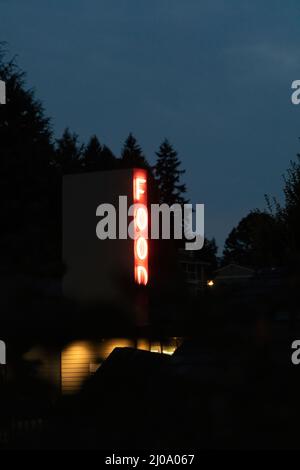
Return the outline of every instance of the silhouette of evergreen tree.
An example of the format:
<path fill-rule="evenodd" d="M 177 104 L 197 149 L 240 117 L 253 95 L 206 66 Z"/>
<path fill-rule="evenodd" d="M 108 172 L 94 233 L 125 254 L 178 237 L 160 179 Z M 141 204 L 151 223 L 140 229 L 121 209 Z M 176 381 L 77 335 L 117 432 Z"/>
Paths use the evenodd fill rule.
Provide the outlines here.
<path fill-rule="evenodd" d="M 12 264 L 25 265 L 32 267 L 34 263 L 53 256 L 52 248 L 54 241 L 53 231 L 55 226 L 54 218 L 57 217 L 57 191 L 58 173 L 52 164 L 54 156 L 51 122 L 46 116 L 41 102 L 35 98 L 34 91 L 26 88 L 25 74 L 17 65 L 14 59 L 8 60 L 3 43 L 0 47 L 0 78 L 6 82 L 7 104 L 0 106 L 0 150 L 1 226 L 2 263 L 5 259 Z"/>
<path fill-rule="evenodd" d="M 119 167 L 119 160 L 114 154 L 108 146 L 104 145 L 103 144 L 102 153 L 102 161 L 103 169 L 107 170 L 111 170 Z"/>
<path fill-rule="evenodd" d="M 89 171 L 93 171 L 99 168 L 99 164 L 100 159 L 101 161 L 102 147 L 97 137 L 98 136 L 93 135 L 90 139 L 84 150 L 83 155 L 83 165 L 85 170 Z"/>
<path fill-rule="evenodd" d="M 136 138 L 130 133 L 125 142 L 122 151 L 120 164 L 122 168 L 133 168 L 135 167 L 140 168 L 144 168 L 150 170 L 150 167 L 145 157 L 141 148 L 138 144 Z"/>
<path fill-rule="evenodd" d="M 56 164 L 61 170 L 63 174 L 76 173 L 83 169 L 83 152 L 84 146 L 81 144 L 79 144 L 79 139 L 77 133 L 71 133 L 67 127 L 63 133 L 62 137 L 56 140 L 56 149 L 55 160 Z"/>
<path fill-rule="evenodd" d="M 83 153 L 83 166 L 86 171 L 94 171 L 111 170 L 117 167 L 118 162 L 112 151 L 106 146 L 102 146 L 98 140 L 97 136 L 93 135 L 90 139 Z"/>
<path fill-rule="evenodd" d="M 186 188 L 185 184 L 180 183 L 180 176 L 185 173 L 185 170 L 180 170 L 179 168 L 181 164 L 177 153 L 167 139 L 165 139 L 160 146 L 158 152 L 156 152 L 157 157 L 157 161 L 154 167 L 154 173 L 158 186 L 160 197 L 160 202 L 171 205 L 175 203 L 183 204 L 187 202 L 183 195 L 186 193 Z"/>

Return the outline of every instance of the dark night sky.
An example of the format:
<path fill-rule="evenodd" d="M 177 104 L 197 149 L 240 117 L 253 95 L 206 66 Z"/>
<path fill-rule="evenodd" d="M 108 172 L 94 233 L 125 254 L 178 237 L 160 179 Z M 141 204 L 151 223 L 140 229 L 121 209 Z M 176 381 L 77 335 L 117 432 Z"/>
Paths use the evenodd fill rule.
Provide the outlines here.
<path fill-rule="evenodd" d="M 135 134 L 151 163 L 155 151 L 163 138 L 167 136 L 177 149 L 187 171 L 185 178 L 192 202 L 206 203 L 206 234 L 215 237 L 220 246 L 230 230 L 251 208 L 264 208 L 264 193 L 281 196 L 282 175 L 300 147 L 300 108 L 290 104 L 291 82 L 300 78 L 300 0 L 71 0 L 0 0 L 0 39 L 9 43 L 11 53 L 19 56 L 19 64 L 28 72 L 28 84 L 36 88 L 37 95 L 44 103 L 48 115 L 52 116 L 56 136 L 67 126 L 78 133 L 84 142 L 93 132 L 117 154 L 130 130 Z"/>

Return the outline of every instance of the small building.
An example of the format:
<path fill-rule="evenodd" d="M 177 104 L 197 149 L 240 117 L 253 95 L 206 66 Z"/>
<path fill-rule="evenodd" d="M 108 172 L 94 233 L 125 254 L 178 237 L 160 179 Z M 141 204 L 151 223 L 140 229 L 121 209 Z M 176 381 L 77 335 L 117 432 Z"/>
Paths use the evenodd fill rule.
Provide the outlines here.
<path fill-rule="evenodd" d="M 255 274 L 255 270 L 251 268 L 246 267 L 235 264 L 229 264 L 215 271 L 215 281 L 216 285 L 238 283 L 242 283 L 249 280 L 254 278 Z"/>
<path fill-rule="evenodd" d="M 202 261 L 198 259 L 198 252 L 192 251 L 187 251 L 183 249 L 179 251 L 179 261 L 185 281 L 187 285 L 189 292 L 194 295 L 198 295 L 206 289 L 208 280 L 207 272 L 210 266 L 210 263 Z"/>

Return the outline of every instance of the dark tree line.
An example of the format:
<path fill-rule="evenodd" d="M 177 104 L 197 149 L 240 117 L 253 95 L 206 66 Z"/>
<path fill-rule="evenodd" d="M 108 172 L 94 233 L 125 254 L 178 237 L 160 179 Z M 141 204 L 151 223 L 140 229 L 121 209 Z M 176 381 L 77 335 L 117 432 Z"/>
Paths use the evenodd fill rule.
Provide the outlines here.
<path fill-rule="evenodd" d="M 272 199 L 266 196 L 267 207 L 263 212 L 257 209 L 251 212 L 239 222 L 239 223 L 230 233 L 226 240 L 223 255 L 223 264 L 235 263 L 256 268 L 284 267 L 293 270 L 298 270 L 300 255 L 299 239 L 300 235 L 300 154 L 297 154 L 297 161 L 290 163 L 290 167 L 283 178 L 284 180 L 284 188 L 283 186 L 284 201 L 281 206 L 275 198 Z"/>
<path fill-rule="evenodd" d="M 26 269 L 34 268 L 42 259 L 54 264 L 59 264 L 61 252 L 61 179 L 63 174 L 93 171 L 100 171 L 140 167 L 147 169 L 151 179 L 155 202 L 171 204 L 186 202 L 186 186 L 181 180 L 184 173 L 177 152 L 166 138 L 156 151 L 156 164 L 151 166 L 136 138 L 130 132 L 118 156 L 94 134 L 86 144 L 81 143 L 78 135 L 66 128 L 61 137 L 55 140 L 51 121 L 47 116 L 41 102 L 37 99 L 33 90 L 26 87 L 25 74 L 17 65 L 15 59 L 7 60 L 3 43 L 0 47 L 0 78 L 6 82 L 7 96 L 7 104 L 0 107 L 0 166 L 2 230 L 0 235 L 3 266 L 21 265 Z M 226 240 L 223 255 L 223 264 L 234 263 L 255 267 L 298 266 L 300 258 L 299 240 L 300 232 L 300 153 L 297 161 L 292 162 L 284 178 L 284 203 L 281 207 L 277 201 L 267 198 L 267 209 L 263 211 L 255 209 L 243 218 L 231 232 Z M 217 248 L 214 240 L 206 240 L 204 248 L 196 255 L 205 260 L 210 260 L 215 267 Z"/>
<path fill-rule="evenodd" d="M 57 219 L 59 188 L 56 169 L 53 164 L 53 159 L 55 151 L 50 120 L 46 117 L 41 102 L 36 99 L 33 91 L 25 88 L 25 74 L 17 66 L 14 60 L 6 61 L 3 45 L 0 49 L 0 78 L 6 82 L 7 96 L 7 104 L 0 107 L 0 136 L 1 220 L 2 224 L 1 237 L 1 249 L 2 265 L 10 266 L 13 271 L 15 265 L 21 265 L 28 268 L 34 264 L 40 256 L 49 259 L 54 251 L 58 250 L 56 233 L 58 228 Z"/>
<path fill-rule="evenodd" d="M 156 165 L 151 166 L 135 137 L 130 133 L 125 141 L 119 157 L 93 134 L 86 144 L 81 143 L 78 135 L 66 128 L 61 137 L 55 140 L 51 120 L 47 117 L 42 104 L 36 97 L 34 91 L 26 87 L 25 74 L 18 66 L 14 59 L 8 61 L 4 43 L 0 45 L 0 78 L 6 82 L 7 96 L 7 104 L 0 107 L 0 154 L 1 210 L 2 226 L 0 241 L 3 270 L 9 268 L 15 272 L 45 270 L 45 274 L 61 265 L 61 194 L 62 178 L 64 174 L 94 171 L 102 171 L 138 167 L 147 169 L 151 180 L 151 197 L 157 202 L 184 204 L 185 200 L 186 186 L 180 181 L 183 172 L 177 153 L 169 141 L 165 139 L 156 153 L 157 159 Z"/>
<path fill-rule="evenodd" d="M 61 174 L 66 174 L 82 172 L 111 170 L 116 169 L 121 169 L 137 167 L 142 168 L 151 169 L 151 168 L 144 155 L 142 150 L 134 136 L 130 133 L 125 142 L 122 150 L 120 159 L 114 155 L 110 148 L 100 142 L 96 134 L 91 137 L 86 145 L 80 143 L 78 135 L 66 128 L 61 138 L 57 139 L 55 143 L 54 164 L 59 170 Z"/>

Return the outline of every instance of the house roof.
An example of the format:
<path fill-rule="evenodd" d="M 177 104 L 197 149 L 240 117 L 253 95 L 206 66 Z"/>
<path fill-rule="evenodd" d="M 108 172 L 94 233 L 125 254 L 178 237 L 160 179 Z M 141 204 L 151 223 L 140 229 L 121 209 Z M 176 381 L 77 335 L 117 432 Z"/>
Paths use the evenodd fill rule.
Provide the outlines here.
<path fill-rule="evenodd" d="M 247 279 L 251 278 L 255 274 L 255 270 L 247 267 L 242 266 L 235 264 L 230 264 L 221 268 L 216 271 L 216 279 L 228 279 L 226 280 L 233 279 Z"/>
<path fill-rule="evenodd" d="M 243 266 L 236 264 L 232 263 L 222 267 L 215 271 L 216 273 L 220 273 L 226 271 L 234 269 L 238 271 L 239 270 L 244 272 L 248 270 L 249 274 L 254 274 L 255 270 L 254 269 Z"/>

